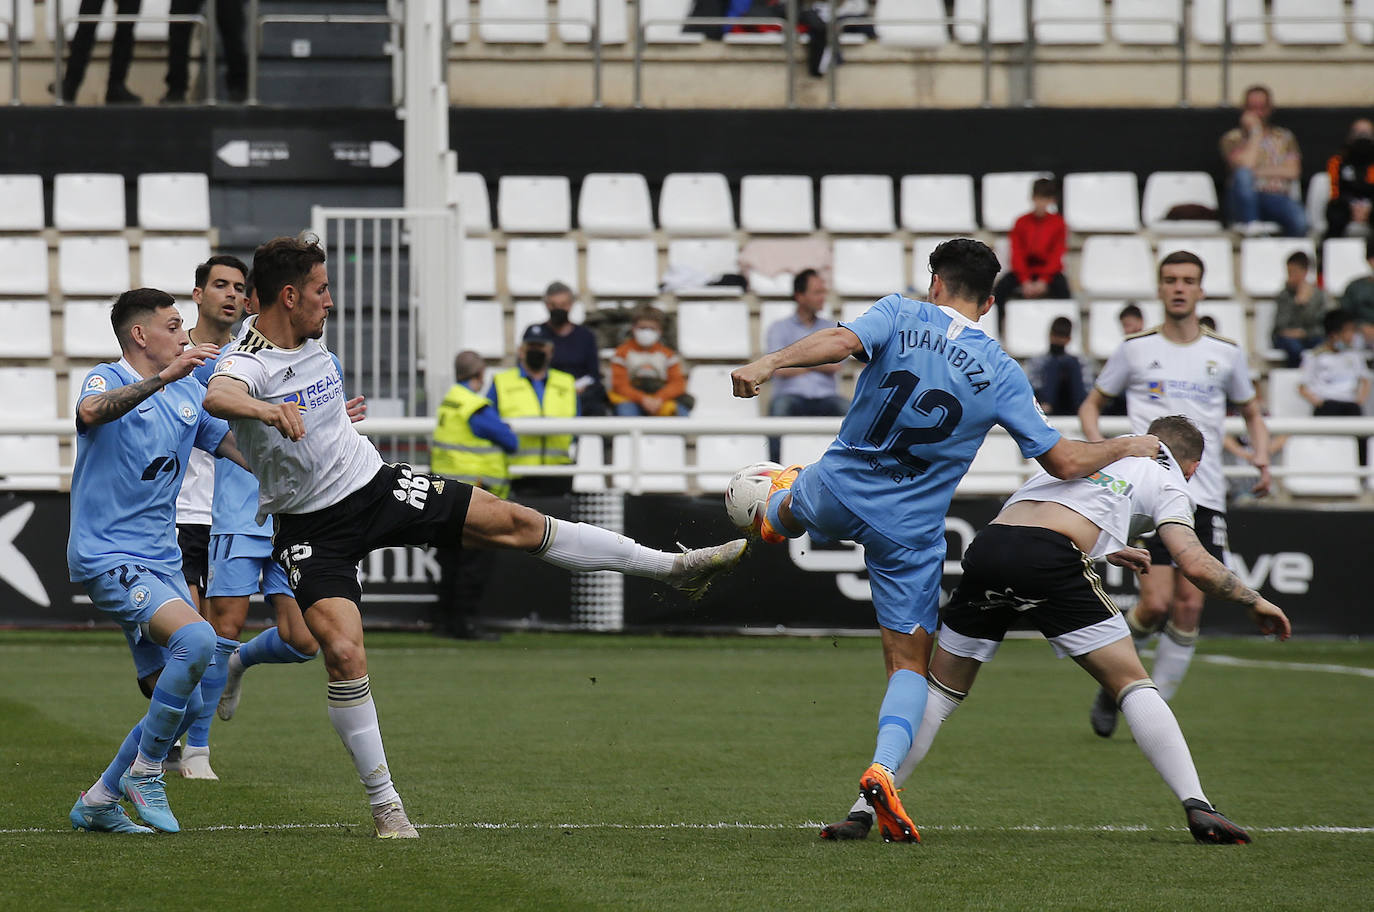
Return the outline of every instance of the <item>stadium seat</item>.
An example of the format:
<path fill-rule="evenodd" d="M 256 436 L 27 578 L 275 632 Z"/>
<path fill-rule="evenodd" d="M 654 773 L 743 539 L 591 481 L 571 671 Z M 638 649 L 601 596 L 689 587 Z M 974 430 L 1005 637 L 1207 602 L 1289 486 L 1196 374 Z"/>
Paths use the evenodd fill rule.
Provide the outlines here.
<path fill-rule="evenodd" d="M 732 238 L 683 238 L 669 241 L 667 255 L 668 269 L 670 273 L 676 269 L 708 280 L 721 275 L 739 273 L 739 244 Z M 713 286 L 703 284 L 695 287 L 676 287 L 671 290 L 679 297 L 701 296 L 718 297 L 725 294 L 737 294 L 743 291 L 737 286 Z"/>
<path fill-rule="evenodd" d="M 519 346 L 525 329 L 533 324 L 546 322 L 548 318 L 548 309 L 542 300 L 515 301 L 513 308 L 512 338 L 512 350 Z M 576 324 L 584 324 L 586 317 L 586 310 L 582 302 L 574 300 L 569 319 Z"/>
<path fill-rule="evenodd" d="M 1037 178 L 1053 176 L 1045 172 L 1004 172 L 984 174 L 982 181 L 982 223 L 985 230 L 1004 233 L 1010 230 L 1016 219 L 1031 210 L 1030 192 L 1033 183 Z"/>
<path fill-rule="evenodd" d="M 110 321 L 111 299 L 88 301 L 65 301 L 63 311 L 63 349 L 68 358 L 116 358 L 120 356 L 120 346 L 112 331 Z"/>
<path fill-rule="evenodd" d="M 1344 20 L 1346 0 L 1273 0 L 1272 5 L 1273 26 L 1272 31 L 1275 41 L 1281 45 L 1338 45 L 1346 43 L 1346 32 Z"/>
<path fill-rule="evenodd" d="M 1327 295 L 1332 298 L 1340 296 L 1351 281 L 1370 274 L 1370 269 L 1366 256 L 1366 240 L 1362 238 L 1347 238 L 1328 239 L 1322 245 L 1324 287 Z"/>
<path fill-rule="evenodd" d="M 677 350 L 682 357 L 695 360 L 728 359 L 741 363 L 748 360 L 753 353 L 753 347 L 749 332 L 749 307 L 744 301 L 686 301 L 679 303 L 677 310 Z"/>
<path fill-rule="evenodd" d="M 484 235 L 490 233 L 492 229 L 490 201 L 486 180 L 481 174 L 470 172 L 460 172 L 456 175 L 455 184 L 464 231 L 469 235 Z"/>
<path fill-rule="evenodd" d="M 594 239 L 587 242 L 586 251 L 587 285 L 589 292 L 597 297 L 622 298 L 654 297 L 659 291 L 656 242 L 648 239 Z"/>
<path fill-rule="evenodd" d="M 634 448 L 634 438 L 627 434 L 613 436 L 612 463 L 618 467 L 629 467 L 636 462 L 640 468 L 659 470 L 686 468 L 685 438 L 677 434 L 643 434 L 638 438 L 639 446 Z M 638 490 L 646 492 L 674 493 L 687 491 L 687 480 L 685 474 L 645 474 L 639 476 Z M 613 477 L 613 485 L 618 489 L 632 489 L 632 475 L 616 473 Z"/>
<path fill-rule="evenodd" d="M 1088 237 L 1083 241 L 1079 273 L 1079 284 L 1085 296 L 1094 297 L 1133 299 L 1154 297 L 1157 288 L 1156 273 L 1152 252 L 1148 240 L 1141 236 L 1124 236 L 1099 235 Z"/>
<path fill-rule="evenodd" d="M 14 174 L 0 176 L 0 231 L 41 231 L 45 226 L 42 178 L 38 175 Z"/>
<path fill-rule="evenodd" d="M 1215 46 L 1224 43 L 1223 10 L 1227 8 L 1229 21 L 1233 24 L 1231 38 L 1232 45 L 1260 45 L 1265 43 L 1266 30 L 1262 19 L 1265 12 L 1262 0 L 1193 0 L 1190 33 L 1199 44 Z"/>
<path fill-rule="evenodd" d="M 560 41 L 566 44 L 585 44 L 591 42 L 591 28 L 590 23 L 596 16 L 593 0 L 558 0 L 557 13 L 560 20 L 557 29 Z M 625 44 L 628 38 L 627 9 L 626 0 L 600 0 L 600 44 L 604 46 Z"/>
<path fill-rule="evenodd" d="M 1281 484 L 1293 496 L 1349 497 L 1358 496 L 1362 489 L 1358 473 L 1358 445 L 1355 437 L 1331 435 L 1292 435 L 1284 446 L 1282 458 L 1284 466 L 1292 470 L 1315 470 L 1324 474 L 1293 474 L 1283 476 Z"/>
<path fill-rule="evenodd" d="M 605 475 L 600 471 L 605 466 L 604 441 L 601 436 L 584 434 L 578 437 L 575 447 L 575 461 L 578 468 L 584 470 L 573 476 L 572 490 L 577 493 L 604 492 L 607 488 Z"/>
<path fill-rule="evenodd" d="M 1086 172 L 1066 175 L 1063 182 L 1063 200 L 1062 211 L 1069 229 L 1078 233 L 1135 232 L 1140 230 L 1138 181 L 1133 172 Z"/>
<path fill-rule="evenodd" d="M 17 5 L 18 35 L 20 42 L 29 42 L 35 39 L 35 0 L 18 0 Z M 9 36 L 9 24 L 0 24 L 0 42 L 8 42 Z M 10 17 L 11 13 L 9 6 L 5 6 L 0 13 L 7 21 Z"/>
<path fill-rule="evenodd" d="M 741 178 L 740 201 L 740 220 L 743 231 L 759 234 L 792 233 L 807 233 L 815 230 L 814 207 L 812 180 L 807 176 L 782 176 L 748 175 Z"/>
<path fill-rule="evenodd" d="M 837 239 L 833 245 L 833 286 L 840 296 L 869 296 L 880 297 L 904 290 L 903 245 L 900 240 L 892 239 L 871 240 Z"/>
<path fill-rule="evenodd" d="M 21 470 L 39 470 L 58 465 L 59 455 L 58 438 L 54 436 L 30 435 L 0 435 L 0 488 L 12 489 L 56 487 L 59 481 L 57 475 L 6 475 Z M 4 401 L 7 417 L 48 419 L 58 417 L 55 370 L 45 367 L 0 367 L 0 401 Z"/>
<path fill-rule="evenodd" d="M 116 295 L 130 288 L 129 247 L 123 236 L 103 237 L 68 236 L 59 240 L 59 286 L 63 294 L 69 296 L 94 295 Z M 44 259 L 46 259 L 46 244 L 44 244 Z"/>
<path fill-rule="evenodd" d="M 468 0 L 456 0 L 456 2 L 445 2 L 445 9 L 446 23 L 449 29 L 449 41 L 453 44 L 463 44 L 469 41 L 471 37 L 472 25 L 471 21 L 462 21 L 472 16 L 473 11 Z"/>
<path fill-rule="evenodd" d="M 1105 10 L 1103 0 L 1033 0 L 1031 13 L 1037 43 L 1045 45 L 1096 45 L 1105 42 Z"/>
<path fill-rule="evenodd" d="M 1105 361 L 1112 354 L 1124 339 L 1119 319 L 1120 312 L 1128 302 L 1121 300 L 1093 301 L 1089 306 L 1087 334 L 1087 353 L 1094 358 Z M 1157 325 L 1162 321 L 1162 306 L 1157 302 L 1142 302 L 1137 305 L 1142 309 L 1146 328 Z"/>
<path fill-rule="evenodd" d="M 1354 19 L 1352 27 L 1352 34 L 1355 40 L 1363 44 L 1374 44 L 1374 0 L 1353 0 L 1352 15 Z M 1371 479 L 1371 487 L 1374 487 L 1374 479 Z"/>
<path fill-rule="evenodd" d="M 91 231 L 120 230 L 126 227 L 125 188 L 123 175 L 105 174 L 70 173 L 56 175 L 54 180 L 53 225 L 61 231 Z"/>
<path fill-rule="evenodd" d="M 49 305 L 46 300 L 10 300 L 0 302 L 0 325 L 6 329 L 0 336 L 0 358 L 50 358 L 53 353 Z M 106 321 L 105 332 L 113 343 L 113 337 Z"/>
<path fill-rule="evenodd" d="M 857 233 L 886 234 L 895 231 L 893 189 L 892 179 L 884 175 L 826 175 L 821 178 L 820 220 L 822 229 L 834 233 Z"/>
<path fill-rule="evenodd" d="M 196 267 L 210 257 L 211 250 L 208 238 L 204 236 L 174 236 L 170 237 L 144 237 L 140 250 L 140 281 L 143 286 L 161 289 L 176 297 L 189 297 L 194 287 Z M 64 293 L 71 292 L 64 284 Z"/>
<path fill-rule="evenodd" d="M 914 233 L 933 233 L 968 234 L 977 231 L 973 176 L 965 174 L 944 175 L 906 175 L 901 180 L 901 228 Z"/>
<path fill-rule="evenodd" d="M 559 281 L 576 290 L 579 286 L 577 249 L 575 241 L 567 239 L 512 238 L 507 241 L 506 252 L 508 294 L 516 296 L 542 295 L 550 282 Z"/>
<path fill-rule="evenodd" d="M 464 294 L 470 296 L 492 296 L 496 294 L 495 255 L 494 243 L 490 237 L 468 237 L 463 240 L 462 253 L 462 277 Z"/>
<path fill-rule="evenodd" d="M 862 299 L 864 300 L 849 301 L 843 302 L 838 320 L 841 322 L 849 322 L 859 317 L 873 306 L 874 301 L 870 299 Z"/>
<path fill-rule="evenodd" d="M 1210 316 L 1216 324 L 1216 333 L 1225 338 L 1235 341 L 1243 348 L 1248 349 L 1250 344 L 1246 331 L 1245 305 L 1237 301 L 1224 301 L 1206 300 L 1199 303 L 1197 310 L 1199 317 Z"/>
<path fill-rule="evenodd" d="M 206 231 L 211 227 L 208 175 L 201 173 L 146 173 L 139 175 L 137 183 L 139 226 L 146 230 L 191 232 Z"/>
<path fill-rule="evenodd" d="M 967 495 L 1004 495 L 1012 493 L 1019 487 L 1027 473 L 1027 467 L 1014 440 L 1006 434 L 994 433 L 987 436 L 972 460 L 968 472 L 958 483 L 956 493 Z"/>
<path fill-rule="evenodd" d="M 1262 356 L 1265 360 L 1282 361 L 1286 360 L 1285 354 L 1272 346 L 1272 336 L 1276 313 L 1276 302 L 1261 300 L 1253 302 L 1253 312 L 1251 320 L 1250 350 Z"/>
<path fill-rule="evenodd" d="M 913 290 L 913 294 L 918 298 L 924 299 L 927 294 L 931 279 L 931 274 L 929 268 L 929 258 L 931 254 L 940 244 L 950 238 L 944 237 L 917 237 L 913 239 L 912 258 L 912 270 L 910 286 Z"/>
<path fill-rule="evenodd" d="M 1271 368 L 1267 376 L 1267 398 L 1269 415 L 1276 418 L 1301 417 L 1312 417 L 1312 406 L 1297 392 L 1302 378 L 1301 368 Z"/>
<path fill-rule="evenodd" d="M 663 230 L 670 235 L 714 235 L 730 233 L 735 230 L 733 203 L 728 183 L 724 175 L 719 173 L 674 173 L 666 176 L 662 184 L 659 203 L 659 223 Z"/>
<path fill-rule="evenodd" d="M 498 219 L 501 230 L 507 233 L 566 233 L 571 227 L 570 179 L 563 176 L 546 177 L 502 176 L 498 183 Z"/>
<path fill-rule="evenodd" d="M 1182 23 L 1182 0 L 1112 0 L 1112 33 L 1114 40 L 1123 45 L 1177 45 L 1179 38 L 1179 29 Z"/>
<path fill-rule="evenodd" d="M 733 395 L 733 386 L 729 375 L 734 367 L 727 365 L 695 365 L 688 369 L 687 392 L 696 399 L 692 412 L 693 417 L 708 417 L 722 419 L 754 419 L 760 416 L 759 398 L 738 398 Z"/>
<path fill-rule="evenodd" d="M 48 250 L 47 241 L 41 237 L 26 237 L 0 236 L 0 294 L 17 295 L 46 295 L 49 288 Z"/>
<path fill-rule="evenodd" d="M 768 443 L 766 437 L 757 435 L 699 435 L 696 440 L 695 453 L 696 464 L 699 469 L 712 469 L 721 474 L 697 474 L 697 486 L 705 493 L 723 493 L 735 472 L 748 465 L 768 460 Z"/>
<path fill-rule="evenodd" d="M 1048 350 L 1049 326 L 1056 318 L 1067 317 L 1074 325 L 1073 335 L 1067 351 L 1081 355 L 1083 330 L 1078 304 L 1072 300 L 1012 300 L 1007 302 L 1002 345 L 1007 354 L 1019 359 L 1045 354 Z"/>
<path fill-rule="evenodd" d="M 1231 298 L 1235 295 L 1234 259 L 1232 243 L 1228 235 L 1206 238 L 1165 238 L 1160 241 L 1157 250 L 1157 261 L 1178 250 L 1185 250 L 1196 254 L 1204 263 L 1203 290 L 1207 297 Z"/>
<path fill-rule="evenodd" d="M 587 235 L 614 236 L 638 236 L 650 234 L 653 230 L 652 213 L 648 185 L 643 175 L 628 173 L 593 173 L 584 178 L 580 189 L 578 203 L 578 225 Z"/>
<path fill-rule="evenodd" d="M 1220 212 L 1215 183 L 1207 172 L 1153 172 L 1146 180 L 1142 204 L 1142 215 L 1145 227 L 1157 233 L 1171 233 L 1192 234 L 1220 232 L 1223 227 L 1219 220 L 1171 220 L 1166 217 L 1173 207 L 1185 204 L 1196 204 Z"/>
<path fill-rule="evenodd" d="M 954 0 L 953 17 L 956 21 L 952 32 L 960 43 L 977 44 L 982 41 L 982 25 L 986 22 L 988 41 L 992 44 L 1024 44 L 1027 39 L 1026 20 L 1024 0 Z"/>
<path fill-rule="evenodd" d="M 486 359 L 505 359 L 507 350 L 506 343 L 507 336 L 502 306 L 499 302 L 466 300 L 460 316 L 460 348 L 474 350 Z"/>
<path fill-rule="evenodd" d="M 1308 184 L 1305 203 L 1309 232 L 1315 234 L 1324 234 L 1327 228 L 1326 213 L 1326 207 L 1330 199 L 1330 176 L 1323 170 L 1312 175 Z"/>
<path fill-rule="evenodd" d="M 549 33 L 548 24 L 544 21 L 550 14 L 546 0 L 479 0 L 479 35 L 484 43 L 512 43 L 543 44 L 548 41 Z M 528 24 L 509 20 L 530 20 Z"/>
<path fill-rule="evenodd" d="M 809 465 L 817 461 L 835 439 L 835 434 L 785 434 L 780 437 L 780 460 L 783 465 L 799 464 Z"/>
<path fill-rule="evenodd" d="M 703 42 L 705 36 L 700 33 L 687 33 L 682 30 L 683 22 L 691 13 L 694 0 L 640 0 L 640 21 L 644 28 L 645 42 L 651 44 L 695 44 Z"/>
<path fill-rule="evenodd" d="M 1306 238 L 1247 238 L 1242 240 L 1240 254 L 1240 270 L 1241 286 L 1245 293 L 1253 297 L 1274 298 L 1282 289 L 1286 280 L 1286 260 L 1291 253 L 1302 250 L 1315 262 L 1315 250 L 1313 242 Z"/>
<path fill-rule="evenodd" d="M 874 8 L 875 30 L 878 42 L 884 45 L 915 48 L 941 48 L 949 41 L 949 34 L 944 20 L 946 11 L 943 0 L 884 0 Z"/>

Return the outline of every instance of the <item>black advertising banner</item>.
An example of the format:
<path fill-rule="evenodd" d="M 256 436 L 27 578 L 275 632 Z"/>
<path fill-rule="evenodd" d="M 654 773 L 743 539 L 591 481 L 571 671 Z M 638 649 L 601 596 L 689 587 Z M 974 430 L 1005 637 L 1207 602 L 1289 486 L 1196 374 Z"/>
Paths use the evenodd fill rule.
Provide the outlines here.
<path fill-rule="evenodd" d="M 397 182 L 402 168 L 402 128 L 399 122 L 378 127 L 317 129 L 216 127 L 212 133 L 213 156 L 210 175 L 216 180 L 288 181 L 297 182 L 343 181 L 348 183 Z"/>

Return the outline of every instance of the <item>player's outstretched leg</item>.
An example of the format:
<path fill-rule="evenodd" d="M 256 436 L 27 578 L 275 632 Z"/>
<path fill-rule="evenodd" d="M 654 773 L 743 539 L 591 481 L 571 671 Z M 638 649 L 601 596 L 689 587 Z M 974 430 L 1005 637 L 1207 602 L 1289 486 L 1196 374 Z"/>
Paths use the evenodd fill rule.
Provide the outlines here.
<path fill-rule="evenodd" d="M 791 537 L 781 517 L 780 512 L 791 488 L 805 465 L 793 464 L 775 473 L 770 486 L 766 503 L 765 516 L 759 528 L 760 537 L 764 542 L 772 544 L 781 544 Z"/>
<path fill-rule="evenodd" d="M 275 625 L 243 644 L 228 658 L 226 682 L 218 703 L 217 713 L 220 719 L 227 721 L 233 718 L 240 700 L 243 675 L 247 669 L 259 664 L 288 664 L 309 662 L 317 653 L 303 653 L 284 640 Z"/>

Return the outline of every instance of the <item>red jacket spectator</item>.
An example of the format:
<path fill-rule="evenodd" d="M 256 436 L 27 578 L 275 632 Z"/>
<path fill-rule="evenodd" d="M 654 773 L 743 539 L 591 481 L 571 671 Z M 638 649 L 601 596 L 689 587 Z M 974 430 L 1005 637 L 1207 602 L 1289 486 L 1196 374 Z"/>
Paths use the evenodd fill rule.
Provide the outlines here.
<path fill-rule="evenodd" d="M 1056 213 L 1048 212 L 1042 215 L 1030 212 L 1017 219 L 1010 234 L 1012 269 L 1021 284 L 1036 280 L 1048 282 L 1055 275 L 1063 272 L 1063 259 L 1066 249 L 1067 228 L 1063 217 Z"/>

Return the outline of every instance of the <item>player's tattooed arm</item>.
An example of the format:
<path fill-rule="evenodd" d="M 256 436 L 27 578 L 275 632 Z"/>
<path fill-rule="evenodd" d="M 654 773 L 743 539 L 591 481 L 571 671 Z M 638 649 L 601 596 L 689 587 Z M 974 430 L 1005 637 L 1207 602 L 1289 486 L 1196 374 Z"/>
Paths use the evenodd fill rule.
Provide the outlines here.
<path fill-rule="evenodd" d="M 1179 568 L 1187 578 L 1207 594 L 1243 605 L 1261 632 L 1287 639 L 1291 633 L 1291 624 L 1283 611 L 1246 585 L 1231 571 L 1209 554 L 1198 539 L 1193 529 L 1180 523 L 1170 522 L 1159 527 L 1158 534 Z"/>
<path fill-rule="evenodd" d="M 166 385 L 159 374 L 154 377 L 83 398 L 78 408 L 78 419 L 82 426 L 91 427 L 110 422 L 122 417 L 150 396 Z"/>

